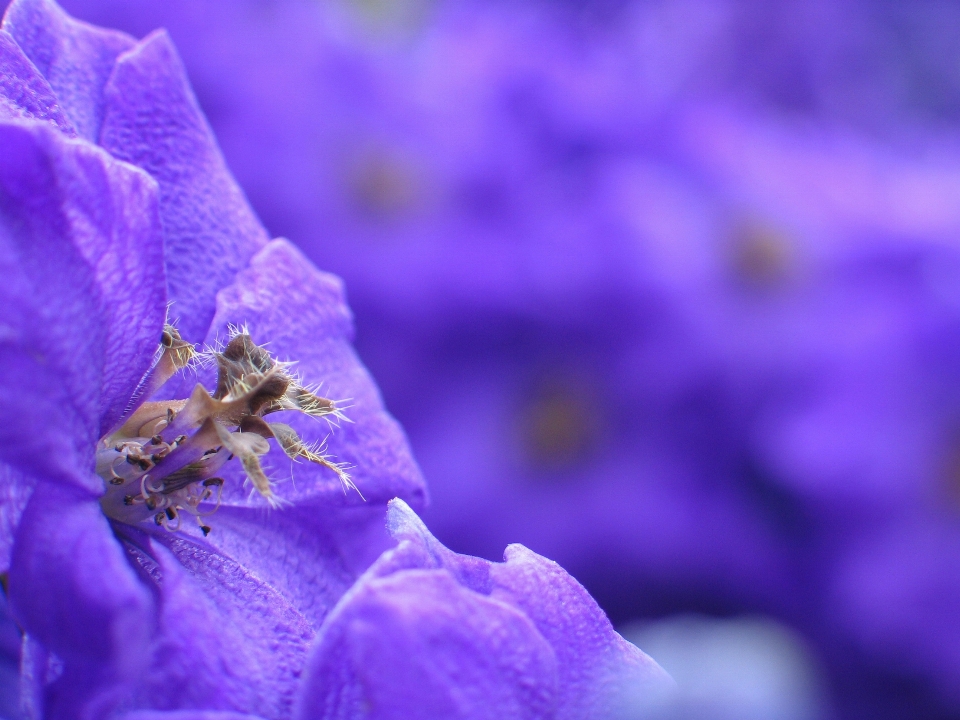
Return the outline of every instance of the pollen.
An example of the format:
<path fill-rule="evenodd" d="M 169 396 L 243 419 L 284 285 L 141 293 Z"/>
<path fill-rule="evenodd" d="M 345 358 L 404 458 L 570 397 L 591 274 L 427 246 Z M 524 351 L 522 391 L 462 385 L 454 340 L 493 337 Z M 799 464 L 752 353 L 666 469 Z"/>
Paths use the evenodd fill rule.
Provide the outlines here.
<path fill-rule="evenodd" d="M 245 327 L 231 328 L 231 340 L 221 347 L 200 352 L 193 345 L 183 340 L 173 325 L 164 326 L 154 365 L 142 382 L 122 423 L 98 442 L 96 469 L 107 489 L 100 502 L 107 516 L 129 524 L 150 521 L 173 532 L 180 529 L 184 514 L 192 516 L 205 537 L 211 530 L 205 519 L 217 511 L 221 503 L 224 480 L 218 475 L 228 462 L 238 462 L 254 490 L 274 509 L 282 504 L 260 461 L 272 449 L 268 440 L 275 440 L 280 450 L 295 461 L 301 459 L 325 467 L 335 475 L 345 490 L 358 492 L 343 463 L 336 462 L 325 453 L 326 441 L 308 444 L 286 423 L 268 422 L 266 418 L 277 411 L 292 410 L 336 424 L 345 418 L 343 403 L 320 396 L 318 387 L 306 387 L 292 369 L 292 363 L 278 361 L 265 347 L 256 345 Z M 187 399 L 138 402 L 156 393 L 169 379 L 195 364 L 215 363 L 218 379 L 213 393 L 198 383 Z"/>

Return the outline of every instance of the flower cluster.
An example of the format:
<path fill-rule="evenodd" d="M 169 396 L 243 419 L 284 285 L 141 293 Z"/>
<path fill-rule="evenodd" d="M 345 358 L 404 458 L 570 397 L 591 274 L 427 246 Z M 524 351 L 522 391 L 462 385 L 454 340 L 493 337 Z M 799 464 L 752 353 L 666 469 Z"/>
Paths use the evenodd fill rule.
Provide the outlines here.
<path fill-rule="evenodd" d="M 0 608 L 0 711 L 18 718 L 157 720 L 432 717 L 607 718 L 650 702 L 671 682 L 655 663 L 619 636 L 587 593 L 556 565 L 516 545 L 499 564 L 456 555 L 435 542 L 414 513 L 425 505 L 426 489 L 400 428 L 384 409 L 376 387 L 351 347 L 352 323 L 338 278 L 319 272 L 289 241 L 269 238 L 227 169 L 166 32 L 154 32 L 141 39 L 78 22 L 49 0 L 15 0 L 7 9 L 0 32 L 0 345 L 0 398 L 8 420 L 0 429 L 0 561 L 5 599 Z"/>

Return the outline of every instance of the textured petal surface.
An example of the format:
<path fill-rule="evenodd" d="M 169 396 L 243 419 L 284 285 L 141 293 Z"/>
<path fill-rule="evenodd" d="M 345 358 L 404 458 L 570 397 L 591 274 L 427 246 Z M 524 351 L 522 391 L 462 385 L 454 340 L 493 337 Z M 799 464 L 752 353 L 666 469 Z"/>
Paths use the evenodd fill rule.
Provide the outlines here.
<path fill-rule="evenodd" d="M 112 72 L 117 56 L 134 45 L 135 39 L 121 32 L 96 27 L 73 19 L 51 0 L 15 0 L 9 7 L 4 18 L 3 29 L 9 32 L 50 85 L 60 106 L 69 117 L 80 136 L 92 142 L 97 141 L 103 114 L 103 88 Z"/>
<path fill-rule="evenodd" d="M 105 364 L 101 387 L 100 408 L 100 433 L 104 434 L 113 427 L 129 407 L 132 397 L 158 346 L 166 310 L 166 282 L 163 260 L 164 246 L 158 209 L 156 183 L 146 175 L 120 163 L 107 162 L 102 152 L 93 153 L 90 149 L 77 156 L 78 181 L 90 194 L 90 198 L 76 192 L 68 210 L 74 225 L 84 231 L 77 233 L 76 243 L 86 261 L 92 266 L 106 331 Z"/>
<path fill-rule="evenodd" d="M 550 648 L 525 616 L 510 606 L 461 587 L 450 574 L 441 570 L 408 570 L 382 578 L 369 578 L 349 594 L 349 598 L 331 617 L 311 661 L 310 674 L 299 717 L 304 718 L 453 718 L 474 720 L 504 718 L 528 719 L 552 717 L 557 685 L 556 661 Z"/>
<path fill-rule="evenodd" d="M 229 558 L 276 589 L 295 606 L 316 630 L 336 603 L 378 556 L 394 544 L 384 529 L 384 505 L 370 504 L 344 508 L 300 507 L 296 506 L 267 511 L 259 508 L 223 507 L 208 522 L 214 527 L 206 542 L 216 553 Z"/>
<path fill-rule="evenodd" d="M 129 565 L 94 497 L 85 491 L 54 482 L 39 483 L 18 528 L 10 573 L 10 597 L 14 616 L 29 635 L 40 641 L 45 649 L 47 672 L 32 674 L 32 692 L 43 705 L 44 717 L 69 719 L 99 717 L 129 695 L 145 668 L 153 625 L 153 601 Z"/>
<path fill-rule="evenodd" d="M 269 420 L 289 423 L 309 442 L 322 440 L 329 434 L 328 449 L 334 459 L 352 464 L 350 473 L 364 497 L 371 503 L 383 503 L 399 495 L 418 507 L 425 501 L 425 485 L 399 425 L 384 409 L 377 387 L 351 347 L 352 320 L 344 300 L 342 284 L 336 277 L 320 272 L 291 244 L 283 239 L 272 241 L 252 259 L 249 266 L 238 275 L 235 283 L 218 294 L 217 313 L 207 343 L 228 339 L 228 327 L 246 325 L 255 343 L 265 343 L 276 358 L 297 362 L 294 368 L 306 383 L 321 384 L 320 393 L 335 400 L 347 400 L 349 421 L 333 429 L 324 422 L 291 412 L 282 412 L 269 416 Z M 293 477 L 296 481 L 279 487 L 281 496 L 294 502 L 315 501 L 333 504 L 356 504 L 364 501 L 352 491 L 345 494 L 336 476 L 328 470 L 303 462 L 293 464 L 276 448 L 263 459 L 269 475 L 280 479 Z M 237 482 L 228 483 L 229 501 L 242 502 L 244 497 L 235 491 L 243 484 L 237 467 L 230 468 Z"/>
<path fill-rule="evenodd" d="M 308 666 L 298 717 L 305 719 L 433 717 L 470 718 L 612 718 L 645 695 L 654 695 L 672 684 L 667 674 L 649 658 L 619 636 L 585 590 L 559 567 L 519 546 L 510 547 L 503 565 L 458 555 L 441 546 L 404 502 L 392 501 L 387 525 L 400 545 L 384 554 L 343 598 L 322 628 Z"/>
<path fill-rule="evenodd" d="M 131 560 L 139 568 L 141 581 L 153 589 L 159 609 L 149 668 L 133 696 L 132 704 L 143 708 L 167 710 L 212 709 L 254 713 L 270 718 L 287 718 L 303 662 L 313 633 L 312 627 L 281 593 L 232 559 L 199 540 L 158 530 L 151 536 L 132 528 L 117 526 Z"/>
<path fill-rule="evenodd" d="M 584 588 L 558 565 L 518 544 L 506 548 L 504 563 L 494 563 L 454 553 L 440 544 L 429 532 L 417 516 L 400 502 L 394 501 L 389 512 L 389 530 L 402 544 L 390 560 L 373 568 L 407 565 L 414 558 L 419 566 L 445 568 L 465 585 L 515 607 L 527 616 L 556 653 L 559 682 L 556 718 L 596 718 L 600 720 L 617 716 L 629 705 L 641 704 L 644 691 L 656 693 L 669 679 L 665 672 L 651 659 L 616 633 L 606 616 Z"/>
<path fill-rule="evenodd" d="M 5 370 L 0 392 L 4 409 L 17 415 L 17 423 L 4 423 L 0 431 L 0 447 L 7 461 L 22 469 L 84 480 L 89 478 L 76 470 L 92 467 L 94 445 L 103 425 L 109 425 L 119 414 L 150 362 L 163 321 L 164 301 L 160 230 L 153 183 L 146 175 L 116 161 L 86 142 L 66 140 L 46 124 L 10 124 L 0 125 L 0 243 L 0 273 L 5 278 L 0 294 L 0 352 Z"/>
<path fill-rule="evenodd" d="M 56 158 L 44 151 L 42 134 L 20 126 L 4 125 L 0 127 L 0 143 L 5 148 L 0 160 L 0 262 L 4 281 L 0 289 L 3 322 L 0 350 L 4 371 L 0 394 L 6 412 L 16 413 L 17 423 L 4 423 L 0 429 L 0 447 L 7 460 L 22 467 L 60 468 L 69 477 L 74 467 L 93 464 L 91 449 L 98 432 L 99 386 L 105 330 L 99 311 L 93 273 L 74 243 L 55 164 Z"/>
<path fill-rule="evenodd" d="M 160 711 L 216 710 L 256 713 L 272 720 L 290 717 L 292 703 L 310 645 L 325 616 L 373 560 L 371 556 L 392 544 L 383 526 L 383 505 L 325 510 L 291 508 L 266 514 L 261 509 L 225 508 L 209 521 L 215 528 L 207 539 L 188 526 L 176 535 L 148 524 L 136 528 L 119 524 L 113 526 L 143 586 L 151 590 L 157 609 L 150 644 L 139 683 L 127 695 L 124 706 Z M 46 656 L 40 656 L 37 676 L 46 676 Z"/>
<path fill-rule="evenodd" d="M 492 596 L 517 607 L 527 615 L 556 653 L 559 671 L 558 719 L 578 720 L 592 718 L 599 720 L 618 716 L 628 703 L 642 702 L 643 692 L 657 693 L 668 677 L 657 664 L 616 633 L 604 613 L 581 585 L 554 562 L 542 557 L 519 544 L 507 547 L 504 564 L 494 564 L 491 569 L 493 588 Z"/>
<path fill-rule="evenodd" d="M 36 478 L 26 473 L 17 470 L 5 463 L 0 463 L 0 572 L 6 572 L 9 568 L 11 551 L 17 527 L 21 517 L 36 484 Z"/>
<path fill-rule="evenodd" d="M 190 341 L 201 341 L 213 316 L 216 292 L 231 282 L 234 275 L 268 239 L 266 234 L 225 165 L 210 130 L 196 102 L 175 50 L 166 33 L 158 30 L 121 56 L 104 91 L 104 116 L 99 141 L 112 155 L 141 167 L 158 181 L 160 189 L 160 209 L 163 222 L 167 272 L 172 316 L 179 319 L 180 332 Z"/>
<path fill-rule="evenodd" d="M 76 132 L 72 123 L 63 110 L 51 87 L 27 57 L 11 35 L 4 30 L 0 30 L 0 117 L 7 119 L 17 118 L 46 120 L 52 123 L 67 135 L 75 136 Z"/>

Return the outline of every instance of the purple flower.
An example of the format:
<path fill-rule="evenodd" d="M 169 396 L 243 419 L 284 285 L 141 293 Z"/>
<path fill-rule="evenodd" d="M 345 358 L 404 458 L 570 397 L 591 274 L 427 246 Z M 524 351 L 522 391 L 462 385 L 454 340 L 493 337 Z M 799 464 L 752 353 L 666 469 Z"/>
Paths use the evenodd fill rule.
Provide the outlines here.
<path fill-rule="evenodd" d="M 803 628 L 829 666 L 845 715 L 874 717 L 908 708 L 955 708 L 956 660 L 952 632 L 956 516 L 950 484 L 956 473 L 957 361 L 956 153 L 920 120 L 927 115 L 956 116 L 950 8 L 868 2 L 624 2 L 612 14 L 583 23 L 568 3 L 429 3 L 413 28 L 358 28 L 330 5 L 242 3 L 228 12 L 174 0 L 151 3 L 75 0 L 92 17 L 117 17 L 142 31 L 161 21 L 177 36 L 232 163 L 266 220 L 289 233 L 311 258 L 347 277 L 360 324 L 359 346 L 411 436 L 437 501 L 425 516 L 436 534 L 451 546 L 492 557 L 509 538 L 556 557 L 593 588 L 619 619 L 692 608 L 724 614 L 763 610 Z M 897 138 L 899 147 L 850 130 L 849 124 Z M 927 145 L 936 163 L 902 148 Z M 900 706 L 876 687 L 894 687 Z"/>
<path fill-rule="evenodd" d="M 504 717 L 518 710 L 532 717 L 605 717 L 620 704 L 646 700 L 670 681 L 652 661 L 619 637 L 585 591 L 556 566 L 522 548 L 511 548 L 503 565 L 457 556 L 436 544 L 402 500 L 390 511 L 391 536 L 383 532 L 384 503 L 398 496 L 422 508 L 426 491 L 398 424 L 383 410 L 376 387 L 350 347 L 352 328 L 339 280 L 318 271 L 287 240 L 270 240 L 228 172 L 165 32 L 141 40 L 74 21 L 48 0 L 17 0 L 7 10 L 0 35 L 0 291 L 3 406 L 15 420 L 0 427 L 0 556 L 13 616 L 24 633 L 20 655 L 21 705 L 27 718 L 161 718 L 410 717 L 431 706 L 446 717 Z M 198 342 L 209 348 L 194 361 Z"/>

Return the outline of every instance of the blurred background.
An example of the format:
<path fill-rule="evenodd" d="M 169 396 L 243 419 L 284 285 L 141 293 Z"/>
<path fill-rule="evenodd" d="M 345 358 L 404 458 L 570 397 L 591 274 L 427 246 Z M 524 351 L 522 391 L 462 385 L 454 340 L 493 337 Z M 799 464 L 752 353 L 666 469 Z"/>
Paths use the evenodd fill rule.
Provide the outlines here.
<path fill-rule="evenodd" d="M 960 718 L 960 3 L 927 0 L 282 0 L 61 0 L 75 17 L 142 36 L 160 25 L 169 29 L 230 166 L 270 233 L 294 240 L 321 268 L 343 276 L 356 320 L 358 350 L 408 434 L 433 494 L 424 519 L 442 542 L 457 551 L 499 560 L 507 543 L 519 542 L 560 563 L 588 588 L 624 635 L 659 660 L 681 685 L 676 716 L 731 719 Z"/>

